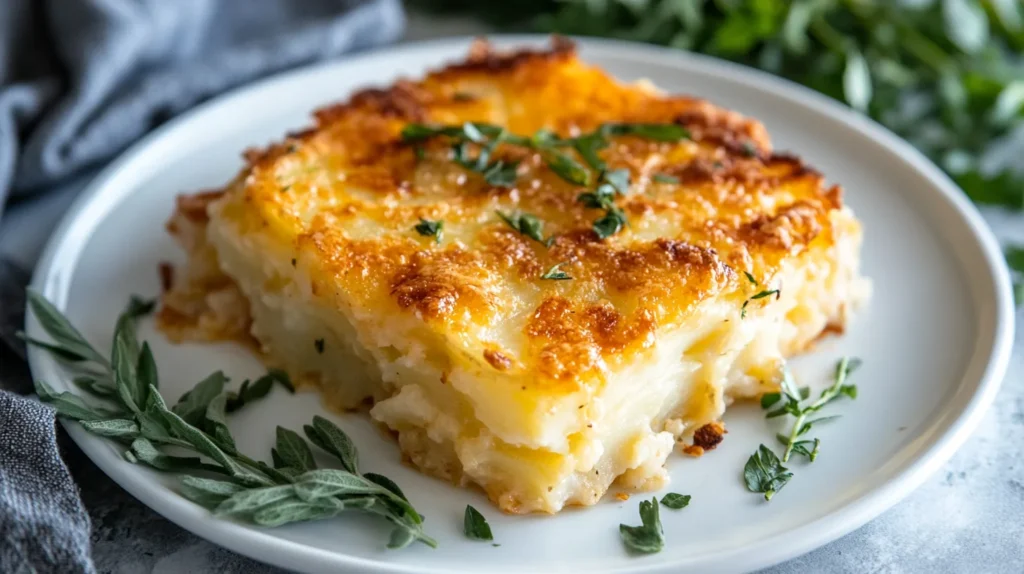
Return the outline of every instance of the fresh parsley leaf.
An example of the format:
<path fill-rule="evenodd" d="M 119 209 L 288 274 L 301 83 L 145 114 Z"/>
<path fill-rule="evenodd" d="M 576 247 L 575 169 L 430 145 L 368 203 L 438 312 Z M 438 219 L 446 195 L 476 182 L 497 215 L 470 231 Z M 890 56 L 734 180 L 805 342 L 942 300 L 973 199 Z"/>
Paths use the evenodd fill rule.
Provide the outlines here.
<path fill-rule="evenodd" d="M 337 457 L 345 469 L 351 473 L 358 474 L 358 453 L 353 442 L 337 425 L 327 419 L 320 416 L 315 416 L 312 425 L 304 425 L 304 432 L 311 442 L 327 452 Z"/>
<path fill-rule="evenodd" d="M 610 185 L 617 192 L 622 195 L 627 195 L 629 191 L 630 181 L 630 171 L 625 168 L 602 172 L 602 181 Z"/>
<path fill-rule="evenodd" d="M 679 184 L 680 180 L 678 177 L 667 174 L 657 173 L 652 176 L 652 180 L 659 183 L 670 184 Z"/>
<path fill-rule="evenodd" d="M 762 443 L 754 454 L 749 457 L 744 469 L 744 480 L 749 491 L 757 493 L 763 493 L 765 501 L 770 501 L 773 496 L 787 484 L 793 475 L 784 467 L 775 453 Z"/>
<path fill-rule="evenodd" d="M 517 171 L 519 162 L 507 162 L 499 160 L 490 164 L 484 169 L 482 173 L 486 181 L 490 184 L 496 187 L 511 187 L 515 184 L 517 176 Z"/>
<path fill-rule="evenodd" d="M 598 152 L 609 145 L 606 139 L 599 133 L 592 133 L 577 137 L 572 140 L 574 148 L 590 167 L 599 172 L 604 170 L 606 165 L 604 161 L 599 156 Z"/>
<path fill-rule="evenodd" d="M 598 186 L 595 190 L 581 193 L 577 196 L 577 200 L 585 206 L 589 208 L 597 208 L 607 210 L 615 209 L 614 201 L 616 190 L 612 185 L 606 183 Z"/>
<path fill-rule="evenodd" d="M 550 269 L 541 276 L 541 279 L 546 280 L 571 280 L 573 278 L 563 271 L 559 269 L 565 263 L 558 263 L 550 268 Z"/>
<path fill-rule="evenodd" d="M 594 231 L 600 239 L 604 239 L 618 233 L 625 225 L 626 221 L 622 212 L 616 209 L 615 211 L 610 210 L 605 216 L 595 221 L 592 227 Z"/>
<path fill-rule="evenodd" d="M 211 400 L 222 392 L 228 379 L 221 371 L 217 371 L 198 383 L 189 391 L 182 395 L 178 401 L 171 409 L 176 414 L 193 426 L 200 426 L 205 418 L 207 407 Z"/>
<path fill-rule="evenodd" d="M 549 167 L 561 178 L 571 183 L 582 186 L 589 186 L 591 177 L 586 168 L 567 154 L 558 151 L 553 149 L 549 149 L 541 154 Z"/>
<path fill-rule="evenodd" d="M 661 499 L 661 503 L 667 507 L 676 510 L 684 508 L 689 505 L 691 499 L 691 495 L 683 495 L 676 493 L 668 493 Z"/>
<path fill-rule="evenodd" d="M 664 532 L 660 521 L 658 501 L 655 497 L 650 500 L 640 501 L 639 510 L 641 521 L 641 526 L 632 526 L 620 524 L 620 536 L 628 549 L 634 552 L 643 553 L 657 553 L 664 547 Z"/>
<path fill-rule="evenodd" d="M 420 218 L 419 223 L 414 226 L 414 229 L 419 235 L 427 237 L 434 237 L 437 244 L 440 244 L 443 237 L 443 232 L 444 222 L 440 220 L 433 221 Z"/>
<path fill-rule="evenodd" d="M 500 211 L 496 211 L 497 215 L 511 227 L 520 233 L 530 238 L 547 246 L 550 244 L 551 238 L 545 240 L 543 236 L 543 221 L 531 214 L 518 212 L 511 214 L 506 214 Z"/>
<path fill-rule="evenodd" d="M 464 515 L 464 533 L 466 537 L 472 540 L 487 541 L 492 541 L 493 537 L 491 529 L 486 520 L 480 512 L 470 505 L 467 504 Z"/>
<path fill-rule="evenodd" d="M 287 467 L 293 468 L 300 472 L 305 472 L 316 469 L 317 465 L 313 457 L 313 453 L 308 444 L 300 435 L 289 429 L 277 425 L 276 430 L 276 443 L 272 451 L 274 458 L 280 460 Z"/>

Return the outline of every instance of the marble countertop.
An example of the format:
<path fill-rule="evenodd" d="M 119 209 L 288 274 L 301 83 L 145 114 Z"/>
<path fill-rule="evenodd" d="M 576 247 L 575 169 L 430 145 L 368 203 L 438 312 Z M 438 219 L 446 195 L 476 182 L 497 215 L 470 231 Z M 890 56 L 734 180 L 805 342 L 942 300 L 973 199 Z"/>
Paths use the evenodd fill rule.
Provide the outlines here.
<path fill-rule="evenodd" d="M 774 573 L 806 572 L 811 573 L 914 573 L 919 572 L 1024 573 L 1024 351 L 1024 337 L 1018 334 L 1009 371 L 994 405 L 972 437 L 945 466 L 905 500 L 864 527 L 809 554 L 765 571 Z M 262 574 L 282 571 L 238 555 L 195 536 L 168 521 L 123 491 L 94 466 L 65 435 L 61 437 L 65 456 L 93 522 L 93 556 L 98 571 L 121 574 L 199 572 Z M 27 264 L 34 260 L 52 226 L 56 221 L 80 185 L 71 184 L 66 190 L 10 209 L 0 229 L 0 252 Z M 454 19 L 438 20 L 412 15 L 406 40 L 482 32 L 479 23 Z M 1024 242 L 1024 216 L 988 210 L 984 216 L 1002 241 Z"/>

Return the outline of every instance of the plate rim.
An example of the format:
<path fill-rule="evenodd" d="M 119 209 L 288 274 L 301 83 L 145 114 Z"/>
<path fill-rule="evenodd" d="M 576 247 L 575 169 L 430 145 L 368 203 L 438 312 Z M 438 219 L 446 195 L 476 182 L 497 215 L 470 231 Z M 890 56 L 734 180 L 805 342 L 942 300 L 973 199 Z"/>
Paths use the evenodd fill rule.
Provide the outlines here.
<path fill-rule="evenodd" d="M 954 209 L 982 254 L 995 292 L 991 313 L 994 320 L 991 347 L 973 350 L 966 364 L 968 368 L 987 354 L 975 391 L 934 443 L 877 487 L 793 531 L 710 556 L 703 566 L 741 570 L 763 568 L 800 556 L 857 529 L 898 503 L 947 462 L 976 428 L 1001 387 L 1012 354 L 1015 320 L 1010 277 L 997 240 L 976 208 L 948 176 L 916 149 L 887 129 L 823 94 L 763 71 L 707 56 L 641 43 L 620 40 L 573 37 L 583 51 L 617 50 L 619 56 L 653 57 L 666 67 L 679 66 L 713 73 L 745 85 L 767 91 L 793 103 L 828 116 L 880 145 L 931 184 L 932 192 Z M 372 572 L 435 573 L 443 570 L 382 561 L 333 552 L 278 537 L 269 531 L 254 529 L 232 521 L 211 518 L 208 512 L 156 481 L 137 481 L 111 446 L 76 425 L 61 421 L 68 434 L 100 469 L 134 497 L 175 524 L 207 540 L 238 553 L 276 566 L 314 571 L 345 569 Z M 137 172 L 142 166 L 135 165 L 155 146 L 196 119 L 278 84 L 290 84 L 328 68 L 345 67 L 365 60 L 400 58 L 403 54 L 423 50 L 454 50 L 467 46 L 475 36 L 458 36 L 387 46 L 297 68 L 231 90 L 180 115 L 136 142 L 102 170 L 73 202 L 50 237 L 33 273 L 31 286 L 51 299 L 60 310 L 66 308 L 69 290 L 53 272 L 63 260 L 77 261 L 82 248 L 63 250 L 78 235 L 90 236 L 94 228 L 74 234 L 92 212 L 102 210 L 97 219 L 113 205 L 97 205 L 102 195 L 124 171 Z M 61 373 L 39 348 L 29 347 L 28 359 L 33 376 Z M 537 44 L 551 37 L 537 34 L 487 35 L 495 44 Z M 671 563 L 646 565 L 638 561 L 629 572 L 669 572 L 679 567 Z M 39 336 L 39 325 L 26 314 L 26 332 Z M 973 302 L 978 302 L 977 280 L 967 284 Z M 976 308 L 972 319 L 982 318 L 984 310 Z M 66 377 L 41 377 L 66 383 Z"/>

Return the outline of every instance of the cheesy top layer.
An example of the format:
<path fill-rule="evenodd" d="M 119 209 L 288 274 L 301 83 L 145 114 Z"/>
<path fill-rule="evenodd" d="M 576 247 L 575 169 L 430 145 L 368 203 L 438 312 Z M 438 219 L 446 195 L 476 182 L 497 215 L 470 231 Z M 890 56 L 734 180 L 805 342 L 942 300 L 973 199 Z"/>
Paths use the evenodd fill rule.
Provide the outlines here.
<path fill-rule="evenodd" d="M 372 310 L 377 317 L 400 313 L 420 321 L 423 336 L 437 340 L 461 357 L 542 393 L 563 395 L 591 390 L 653 345 L 662 332 L 688 323 L 701 304 L 712 299 L 728 302 L 736 311 L 758 290 L 771 287 L 783 261 L 813 247 L 833 244 L 831 212 L 842 208 L 841 192 L 795 157 L 774 153 L 762 124 L 693 97 L 664 95 L 642 84 L 624 84 L 579 60 L 571 43 L 557 39 L 549 50 L 500 53 L 480 42 L 466 61 L 435 71 L 418 81 L 402 80 L 387 88 L 360 91 L 347 102 L 317 111 L 315 126 L 263 150 L 247 152 L 247 166 L 227 191 L 230 197 L 217 214 L 245 233 L 267 234 L 293 250 L 292 264 L 310 272 L 312 293 L 350 312 Z M 558 177 L 534 150 L 501 144 L 493 158 L 519 162 L 514 186 L 490 186 L 482 175 L 452 162 L 451 142 L 440 136 L 414 145 L 400 137 L 409 123 L 459 125 L 469 121 L 496 124 L 523 136 L 545 128 L 567 138 L 592 131 L 605 122 L 670 123 L 687 127 L 691 138 L 669 143 L 618 135 L 599 153 L 610 169 L 629 169 L 630 193 L 616 200 L 629 224 L 615 235 L 601 240 L 591 226 L 602 213 L 576 200 L 584 189 Z M 496 211 L 530 213 L 543 221 L 543 236 L 553 238 L 550 247 L 521 234 L 500 218 Z M 444 221 L 442 241 L 419 235 L 413 228 L 422 219 Z M 541 280 L 543 273 L 559 262 L 572 281 Z M 760 298 L 749 305 L 770 305 L 772 298 Z"/>

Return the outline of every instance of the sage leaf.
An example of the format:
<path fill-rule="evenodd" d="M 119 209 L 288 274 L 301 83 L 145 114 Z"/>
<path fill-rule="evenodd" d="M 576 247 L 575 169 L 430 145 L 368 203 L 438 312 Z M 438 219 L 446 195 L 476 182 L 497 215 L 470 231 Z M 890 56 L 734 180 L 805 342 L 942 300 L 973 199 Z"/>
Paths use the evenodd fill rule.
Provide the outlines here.
<path fill-rule="evenodd" d="M 237 447 L 227 424 L 226 415 L 226 406 L 229 395 L 228 392 L 221 392 L 211 400 L 207 406 L 205 413 L 205 429 L 221 447 L 231 454 L 237 453 Z"/>
<path fill-rule="evenodd" d="M 53 338 L 57 345 L 70 353 L 87 360 L 106 365 L 108 361 L 90 345 L 78 330 L 74 328 L 64 315 L 45 298 L 33 289 L 29 287 L 26 291 L 26 297 L 30 308 L 43 329 Z"/>
<path fill-rule="evenodd" d="M 180 490 L 183 496 L 207 508 L 214 508 L 226 499 L 239 492 L 243 491 L 246 487 L 230 482 L 191 476 L 187 476 L 182 479 Z"/>
<path fill-rule="evenodd" d="M 260 488 L 253 488 L 240 491 L 227 498 L 216 507 L 214 513 L 219 516 L 225 516 L 244 515 L 284 500 L 296 500 L 294 488 L 290 485 L 279 485 Z"/>
<path fill-rule="evenodd" d="M 171 410 L 189 424 L 195 426 L 202 425 L 205 418 L 208 405 L 217 395 L 221 394 L 228 379 L 221 371 L 217 371 L 202 380 L 180 398 Z"/>
<path fill-rule="evenodd" d="M 304 426 L 305 433 L 312 443 L 339 459 L 344 469 L 353 474 L 359 474 L 358 465 L 358 452 L 348 435 L 330 421 L 320 416 L 315 416 L 312 426 Z"/>
<path fill-rule="evenodd" d="M 35 391 L 42 401 L 52 406 L 56 409 L 58 416 L 79 421 L 92 420 L 101 420 L 110 417 L 111 413 L 90 405 L 78 396 L 68 392 L 57 393 L 42 381 L 35 381 Z"/>
<path fill-rule="evenodd" d="M 114 337 L 111 361 L 116 389 L 121 402 L 127 408 L 136 413 L 141 413 L 140 405 L 144 405 L 146 398 L 146 390 L 141 386 L 137 377 L 136 368 L 138 353 L 134 350 L 137 346 L 133 332 L 133 322 L 126 315 L 122 315 L 118 322 Z"/>
<path fill-rule="evenodd" d="M 135 421 L 127 419 L 105 419 L 103 420 L 83 420 L 79 423 L 91 433 L 101 436 L 116 438 L 128 438 L 135 439 L 140 433 L 140 429 L 138 425 Z"/>
<path fill-rule="evenodd" d="M 151 387 L 151 394 L 158 397 L 153 403 L 155 410 L 160 413 L 171 434 L 188 442 L 196 451 L 209 457 L 222 467 L 228 474 L 250 485 L 266 485 L 270 483 L 269 479 L 248 469 L 228 455 L 203 432 L 188 423 L 172 411 L 168 409 L 156 389 Z"/>
<path fill-rule="evenodd" d="M 301 472 L 315 470 L 317 466 L 312 452 L 309 446 L 303 438 L 295 432 L 280 426 L 276 426 L 276 444 L 274 448 L 275 457 L 280 459 L 283 466 L 296 469 Z"/>
<path fill-rule="evenodd" d="M 77 376 L 72 379 L 73 384 L 89 393 L 102 398 L 113 399 L 117 399 L 116 389 L 111 385 L 92 376 Z"/>
<path fill-rule="evenodd" d="M 290 501 L 285 501 L 262 508 L 253 513 L 252 518 L 256 524 L 268 527 L 275 527 L 294 522 L 320 520 L 336 516 L 341 511 L 337 509 L 314 506 L 301 501 Z"/>
<path fill-rule="evenodd" d="M 136 437 L 131 444 L 130 451 L 136 460 L 146 464 L 158 470 L 173 472 L 183 472 L 193 470 L 197 470 L 220 473 L 225 473 L 221 468 L 204 462 L 198 457 L 185 457 L 169 455 L 162 452 L 151 442 L 143 437 Z"/>
<path fill-rule="evenodd" d="M 333 469 L 319 469 L 306 472 L 297 477 L 294 491 L 299 498 L 307 501 L 327 497 L 366 494 L 389 493 L 379 486 L 361 477 L 346 471 Z"/>
<path fill-rule="evenodd" d="M 88 357 L 81 355 L 66 348 L 37 339 L 31 337 L 20 331 L 16 335 L 30 345 L 38 347 L 47 351 L 56 359 L 61 362 L 71 364 L 88 361 Z"/>
<path fill-rule="evenodd" d="M 139 380 L 139 384 L 147 388 L 151 386 L 155 388 L 159 388 L 159 380 L 154 357 L 148 343 L 143 343 L 141 350 L 138 357 L 138 362 L 136 368 L 136 374 Z"/>
<path fill-rule="evenodd" d="M 386 476 L 374 473 L 364 473 L 363 478 L 383 487 L 402 499 L 408 501 L 408 499 L 398 485 Z"/>

